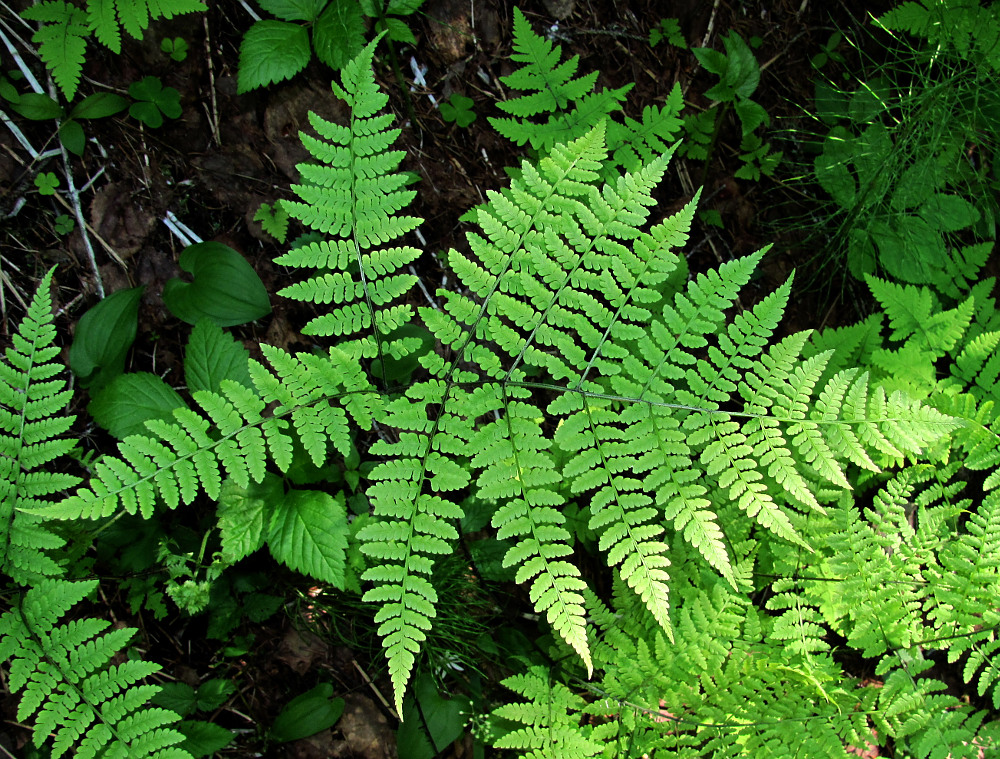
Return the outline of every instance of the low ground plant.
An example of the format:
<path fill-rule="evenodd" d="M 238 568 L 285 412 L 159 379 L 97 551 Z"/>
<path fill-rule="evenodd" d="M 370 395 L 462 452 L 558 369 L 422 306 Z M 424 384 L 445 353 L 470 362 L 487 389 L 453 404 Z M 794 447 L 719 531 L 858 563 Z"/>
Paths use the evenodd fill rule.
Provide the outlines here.
<path fill-rule="evenodd" d="M 986 280 L 952 302 L 929 286 L 865 278 L 879 311 L 855 327 L 786 333 L 780 326 L 792 282 L 751 299 L 750 283 L 767 250 L 759 250 L 689 277 L 684 251 L 699 197 L 665 215 L 654 198 L 683 130 L 679 89 L 635 120 L 621 113 L 627 88 L 603 90 L 515 10 L 513 93 L 491 124 L 531 154 L 508 172 L 511 181 L 466 213 L 467 241 L 445 257 L 453 287 L 417 299 L 417 218 L 406 213 L 418 177 L 401 169 L 398 128 L 372 70 L 377 37 L 344 65 L 332 88 L 349 115 L 341 124 L 311 114 L 300 140 L 310 156 L 280 209 L 304 230 L 276 259 L 294 281 L 262 302 L 253 276 L 211 242 L 181 256 L 193 282 L 176 281 L 165 299 L 193 327 L 184 358 L 185 387 L 127 379 L 119 323 L 135 324 L 136 291 L 115 293 L 78 325 L 69 364 L 88 391 L 133 382 L 156 385 L 162 400 L 144 410 L 140 385 L 106 396 L 107 405 L 131 400 L 128 430 L 110 427 L 125 411 L 104 412 L 119 450 L 96 459 L 79 448 L 53 320 L 52 271 L 46 272 L 0 368 L 0 551 L 8 607 L 0 617 L 0 655 L 22 720 L 53 755 L 191 757 L 229 745 L 225 729 L 201 719 L 239 690 L 223 678 L 165 688 L 151 681 L 161 668 L 130 647 L 136 631 L 104 619 L 96 597 L 103 566 L 134 573 L 121 587 L 134 607 L 158 615 L 209 612 L 208 630 L 241 656 L 246 642 L 229 638 L 241 618 L 266 619 L 284 603 L 251 568 L 269 556 L 311 588 L 311 618 L 321 620 L 324 594 L 365 607 L 384 657 L 389 709 L 402 719 L 398 741 L 411 755 L 434 757 L 473 723 L 479 745 L 530 756 L 832 757 L 875 746 L 905 757 L 987 756 L 1000 750 L 1000 631 L 999 318 Z M 256 359 L 224 332 L 227 312 L 251 303 L 241 320 L 264 317 L 272 296 L 302 303 L 309 346 L 295 351 L 261 343 Z M 331 683 L 301 687 L 257 739 L 267 749 L 336 725 L 344 706 Z M 725 55 L 706 56 L 734 110 L 755 123 L 751 79 L 731 72 L 744 59 L 734 36 Z M 533 625 L 501 624 L 480 591 L 502 582 Z M 482 672 L 464 672 L 459 650 L 484 652 L 505 665 L 502 693 Z"/>

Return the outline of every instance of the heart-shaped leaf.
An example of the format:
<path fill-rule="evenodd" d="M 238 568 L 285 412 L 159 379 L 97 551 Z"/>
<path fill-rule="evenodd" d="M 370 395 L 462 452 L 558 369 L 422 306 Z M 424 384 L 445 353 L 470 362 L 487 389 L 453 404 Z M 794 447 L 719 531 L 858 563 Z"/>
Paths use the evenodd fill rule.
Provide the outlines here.
<path fill-rule="evenodd" d="M 179 264 L 183 270 L 192 274 L 193 282 L 186 282 L 176 277 L 166 283 L 163 293 L 164 302 L 174 315 L 192 325 L 205 318 L 222 327 L 240 325 L 260 318 L 270 313 L 271 309 L 266 289 L 254 270 L 240 254 L 228 246 L 218 242 L 202 242 L 190 246 L 180 255 Z"/>

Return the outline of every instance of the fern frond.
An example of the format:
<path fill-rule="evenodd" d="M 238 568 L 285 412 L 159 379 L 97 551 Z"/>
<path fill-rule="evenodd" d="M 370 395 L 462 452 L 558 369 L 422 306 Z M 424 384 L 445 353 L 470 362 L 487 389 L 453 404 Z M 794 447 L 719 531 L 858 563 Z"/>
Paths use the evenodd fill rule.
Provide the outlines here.
<path fill-rule="evenodd" d="M 382 356 L 386 336 L 413 318 L 409 304 L 395 305 L 415 283 L 416 277 L 398 270 L 418 257 L 421 251 L 410 246 L 378 247 L 415 229 L 422 220 L 397 213 L 412 201 L 416 191 L 405 189 L 413 178 L 397 171 L 405 152 L 389 150 L 401 132 L 391 128 L 392 114 L 377 115 L 389 99 L 375 84 L 371 63 L 377 39 L 341 71 L 342 86 L 333 85 L 334 93 L 348 104 L 351 114 L 348 126 L 336 125 L 310 113 L 310 122 L 320 138 L 302 134 L 303 144 L 321 164 L 303 164 L 298 167 L 304 181 L 292 188 L 302 202 L 282 201 L 289 214 L 321 233 L 332 235 L 335 239 L 309 243 L 276 259 L 277 263 L 314 272 L 308 279 L 280 290 L 281 295 L 298 300 L 334 306 L 308 322 L 303 334 L 353 336 L 365 330 L 375 330 L 364 343 L 365 356 Z"/>
<path fill-rule="evenodd" d="M 574 79 L 579 61 L 578 55 L 560 64 L 561 48 L 535 34 L 523 13 L 514 8 L 514 36 L 512 60 L 523 65 L 500 80 L 509 87 L 527 93 L 498 103 L 499 108 L 515 118 L 489 118 L 490 122 L 498 133 L 519 145 L 530 143 L 534 150 L 547 151 L 555 144 L 569 142 L 582 136 L 613 111 L 619 109 L 632 85 L 599 93 L 592 92 L 598 76 L 597 71 Z M 543 123 L 534 123 L 529 119 L 539 115 L 549 117 Z"/>
<path fill-rule="evenodd" d="M 112 665 L 112 658 L 120 654 L 136 631 L 127 627 L 104 633 L 111 623 L 93 618 L 59 623 L 68 610 L 96 589 L 97 581 L 75 582 L 48 579 L 40 581 L 24 595 L 19 604 L 0 617 L 0 661 L 11 660 L 8 682 L 12 694 L 23 691 L 17 713 L 18 720 L 35 719 L 34 742 L 37 747 L 52 734 L 52 757 L 58 757 L 75 748 L 75 756 L 85 758 L 100 756 L 150 756 L 159 759 L 190 759 L 190 755 L 175 746 L 184 740 L 184 735 L 169 726 L 179 718 L 170 711 L 146 706 L 159 687 L 135 684 L 160 668 L 138 660 Z"/>
<path fill-rule="evenodd" d="M 507 720 L 522 727 L 507 730 L 493 743 L 497 749 L 516 749 L 532 759 L 579 759 L 600 755 L 604 746 L 588 737 L 589 731 L 578 725 L 579 715 L 585 705 L 585 701 L 560 682 L 552 682 L 548 671 L 541 667 L 532 667 L 526 673 L 506 678 L 501 684 L 526 700 L 505 704 L 492 712 L 493 719 Z"/>
<path fill-rule="evenodd" d="M 119 444 L 120 458 L 104 457 L 95 464 L 95 475 L 87 486 L 43 514 L 57 519 L 95 519 L 109 516 L 120 510 L 150 518 L 160 497 L 169 508 L 192 502 L 200 491 L 217 500 L 223 479 L 231 477 L 240 488 L 263 480 L 269 456 L 282 472 L 290 465 L 292 449 L 289 427 L 301 437 L 317 467 L 326 460 L 328 444 L 346 456 L 350 449 L 349 419 L 366 426 L 370 424 L 375 396 L 369 394 L 371 387 L 353 358 L 334 348 L 327 357 L 304 354 L 295 357 L 269 346 L 261 347 L 272 369 L 251 360 L 250 369 L 255 391 L 233 381 L 223 381 L 221 393 L 198 391 L 193 396 L 201 412 L 183 408 L 174 411 L 174 421 L 150 420 L 146 426 L 155 437 L 134 435 Z M 279 403 L 266 417 L 264 397 Z"/>
<path fill-rule="evenodd" d="M 20 14 L 25 19 L 44 23 L 33 36 L 32 41 L 39 45 L 39 55 L 52 72 L 53 78 L 68 101 L 73 99 L 78 86 L 85 57 L 86 43 L 90 33 L 87 15 L 83 10 L 63 0 L 47 0 L 27 8 Z"/>
<path fill-rule="evenodd" d="M 59 472 L 49 465 L 72 449 L 75 441 L 70 438 L 57 438 L 69 430 L 76 417 L 62 414 L 72 395 L 64 380 L 55 377 L 64 368 L 53 361 L 61 350 L 54 344 L 56 332 L 52 322 L 51 271 L 43 278 L 25 316 L 6 353 L 6 362 L 0 362 L 0 449 L 5 453 L 0 458 L 0 568 L 17 582 L 26 584 L 61 574 L 61 570 L 44 551 L 60 548 L 64 541 L 46 528 L 40 517 L 25 513 L 30 509 L 45 511 L 52 505 L 45 497 L 75 486 L 80 478 Z"/>
<path fill-rule="evenodd" d="M 160 18 L 170 19 L 176 15 L 207 10 L 206 5 L 198 0 L 87 0 L 87 12 L 88 22 L 100 42 L 115 53 L 121 53 L 121 31 L 123 30 L 133 38 L 140 39 L 151 21 Z"/>

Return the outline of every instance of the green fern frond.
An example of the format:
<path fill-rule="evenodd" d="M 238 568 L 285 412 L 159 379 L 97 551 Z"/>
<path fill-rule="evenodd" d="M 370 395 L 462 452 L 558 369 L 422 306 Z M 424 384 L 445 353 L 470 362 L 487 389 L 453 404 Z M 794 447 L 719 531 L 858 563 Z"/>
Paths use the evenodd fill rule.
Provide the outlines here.
<path fill-rule="evenodd" d="M 489 118 L 490 122 L 499 134 L 519 145 L 527 144 L 540 153 L 548 152 L 556 144 L 567 143 L 582 136 L 601 122 L 607 120 L 607 146 L 614 159 L 607 168 L 622 168 L 632 173 L 665 152 L 679 137 L 683 124 L 679 116 L 683 106 L 683 97 L 679 86 L 675 86 L 662 108 L 646 107 L 639 121 L 627 118 L 622 123 L 609 118 L 613 112 L 619 111 L 631 86 L 594 92 L 598 72 L 574 78 L 578 67 L 579 56 L 560 62 L 561 48 L 533 32 L 524 14 L 516 7 L 514 13 L 514 34 L 512 60 L 522 65 L 500 80 L 510 88 L 525 93 L 496 103 L 502 111 L 511 114 L 512 118 Z"/>
<path fill-rule="evenodd" d="M 87 14 L 79 8 L 62 0 L 47 0 L 23 10 L 21 14 L 24 19 L 42 22 L 42 26 L 33 34 L 32 41 L 39 45 L 39 55 L 52 72 L 53 78 L 67 100 L 72 100 L 78 87 L 85 57 L 86 43 L 90 33 Z"/>
<path fill-rule="evenodd" d="M 513 24 L 514 34 L 512 60 L 523 65 L 500 80 L 508 87 L 528 93 L 497 103 L 499 108 L 515 118 L 489 118 L 490 122 L 498 133 L 520 146 L 530 142 L 533 149 L 547 152 L 554 144 L 569 142 L 581 136 L 614 110 L 619 110 L 631 85 L 594 94 L 593 89 L 598 76 L 597 71 L 574 79 L 579 61 L 578 55 L 560 64 L 561 48 L 534 33 L 522 11 L 515 7 Z M 549 117 L 543 124 L 533 123 L 528 119 L 540 115 Z"/>
<path fill-rule="evenodd" d="M 150 420 L 146 426 L 155 437 L 133 435 L 119 444 L 120 458 L 104 457 L 95 464 L 93 477 L 87 486 L 42 514 L 53 519 L 96 519 L 110 516 L 120 510 L 150 518 L 160 497 L 169 508 L 192 502 L 200 491 L 217 500 L 223 480 L 230 477 L 240 488 L 263 481 L 268 461 L 272 459 L 281 471 L 287 471 L 292 455 L 291 426 L 300 437 L 318 467 L 326 460 L 328 444 L 346 456 L 350 449 L 349 419 L 366 426 L 370 425 L 375 396 L 368 396 L 371 386 L 351 357 L 335 348 L 327 357 L 304 354 L 294 357 L 276 348 L 261 346 L 272 370 L 252 360 L 250 369 L 255 391 L 233 381 L 223 381 L 221 394 L 202 390 L 193 396 L 201 412 L 185 408 L 174 410 L 174 421 Z M 279 404 L 265 417 L 266 398 Z"/>
<path fill-rule="evenodd" d="M 190 755 L 175 746 L 184 740 L 184 735 L 170 727 L 178 718 L 173 712 L 147 706 L 147 702 L 160 688 L 136 683 L 159 670 L 159 666 L 140 661 L 128 661 L 112 666 L 112 658 L 120 654 L 136 631 L 128 627 L 105 632 L 111 623 L 93 618 L 59 623 L 63 616 L 97 587 L 97 581 L 75 582 L 43 579 L 24 595 L 19 605 L 0 617 L 0 661 L 11 660 L 8 682 L 11 693 L 22 692 L 16 718 L 22 722 L 34 717 L 34 744 L 39 747 L 50 734 L 53 738 L 51 756 L 58 757 L 73 749 L 76 757 L 117 756 L 148 756 L 160 759 L 190 759 Z"/>
<path fill-rule="evenodd" d="M 151 21 L 160 18 L 169 19 L 177 15 L 206 10 L 207 6 L 199 0 L 87 0 L 87 11 L 88 21 L 99 41 L 115 53 L 121 53 L 121 30 L 136 39 L 140 39 Z"/>
<path fill-rule="evenodd" d="M 588 737 L 588 730 L 581 729 L 578 723 L 580 713 L 586 702 L 560 682 L 552 682 L 546 668 L 532 667 L 526 673 L 506 678 L 501 684 L 526 700 L 505 704 L 492 712 L 493 719 L 509 721 L 521 727 L 508 730 L 494 742 L 494 747 L 501 749 L 516 749 L 532 759 L 580 759 L 601 755 L 603 746 Z"/>
<path fill-rule="evenodd" d="M 70 438 L 57 438 L 69 430 L 75 417 L 62 414 L 72 395 L 64 380 L 55 376 L 65 368 L 54 361 L 61 349 L 54 344 L 56 332 L 52 323 L 51 270 L 42 280 L 19 329 L 6 352 L 6 362 L 0 362 L 0 449 L 5 453 L 0 458 L 0 569 L 17 582 L 25 584 L 61 574 L 61 570 L 44 551 L 60 548 L 64 541 L 46 528 L 40 517 L 26 512 L 32 508 L 44 512 L 52 506 L 46 497 L 75 486 L 80 479 L 48 467 L 51 463 L 71 450 L 76 442 Z"/>
<path fill-rule="evenodd" d="M 308 226 L 335 239 L 307 244 L 276 259 L 277 263 L 314 272 L 308 279 L 280 290 L 281 295 L 298 300 L 334 306 L 309 322 L 303 330 L 304 334 L 352 336 L 366 329 L 375 331 L 364 343 L 365 356 L 382 356 L 384 338 L 413 317 L 409 304 L 395 305 L 415 283 L 416 277 L 398 270 L 421 255 L 419 250 L 410 246 L 379 247 L 415 229 L 422 220 L 397 213 L 412 201 L 416 191 L 405 189 L 412 177 L 397 170 L 406 152 L 389 150 L 401 132 L 391 128 L 392 114 L 379 114 L 389 98 L 377 87 L 371 67 L 376 39 L 341 71 L 342 86 L 333 85 L 334 93 L 348 104 L 352 116 L 347 126 L 330 123 L 310 112 L 310 122 L 320 138 L 302 134 L 303 145 L 323 164 L 299 164 L 303 182 L 292 187 L 302 202 L 283 201 L 284 210 Z"/>

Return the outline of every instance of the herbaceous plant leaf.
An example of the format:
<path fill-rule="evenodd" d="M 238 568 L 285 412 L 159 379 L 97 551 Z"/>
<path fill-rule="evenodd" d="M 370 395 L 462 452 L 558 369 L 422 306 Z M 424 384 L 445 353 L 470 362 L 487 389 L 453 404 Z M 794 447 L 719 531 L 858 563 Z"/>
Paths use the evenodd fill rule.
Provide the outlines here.
<path fill-rule="evenodd" d="M 267 540 L 271 552 L 274 557 L 291 568 L 342 589 L 344 584 L 348 526 L 344 497 L 342 491 L 333 496 L 319 491 L 291 490 L 274 508 Z"/>
<path fill-rule="evenodd" d="M 242 94 L 251 90 L 289 79 L 303 69 L 309 62 L 311 55 L 307 28 L 294 23 L 272 20 L 263 20 L 255 23 L 244 36 L 240 48 L 237 93 Z"/>
<path fill-rule="evenodd" d="M 326 0 L 260 0 L 259 5 L 267 12 L 285 21 L 314 21 L 320 13 L 326 4 Z"/>
<path fill-rule="evenodd" d="M 355 0 L 332 0 L 320 15 L 312 29 L 312 43 L 319 60 L 336 70 L 340 70 L 364 48 L 364 22 L 359 3 Z"/>
<path fill-rule="evenodd" d="M 172 410 L 187 406 L 182 397 L 161 378 L 148 372 L 134 372 L 121 375 L 95 395 L 87 409 L 98 424 L 119 440 L 134 434 L 145 434 L 147 430 L 145 422 L 152 419 L 172 421 Z"/>
<path fill-rule="evenodd" d="M 175 277 L 164 285 L 163 299 L 169 310 L 177 317 L 193 325 L 206 318 L 220 327 L 240 325 L 263 317 L 271 311 L 268 293 L 260 278 L 243 256 L 228 246 L 217 242 L 203 242 L 188 246 L 181 255 L 178 262 L 181 268 L 192 275 L 191 283 Z"/>
<path fill-rule="evenodd" d="M 197 323 L 192 331 L 186 348 L 184 366 L 186 383 L 190 391 L 207 390 L 218 392 L 222 381 L 227 379 L 235 381 L 249 388 L 253 387 L 249 372 L 249 352 L 237 341 L 209 319 L 202 319 Z"/>

